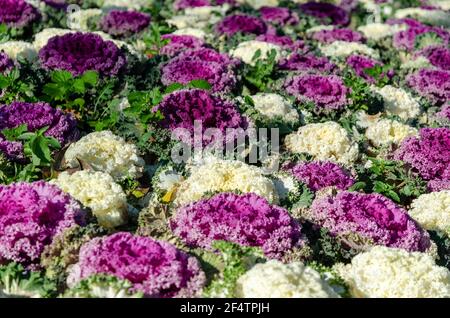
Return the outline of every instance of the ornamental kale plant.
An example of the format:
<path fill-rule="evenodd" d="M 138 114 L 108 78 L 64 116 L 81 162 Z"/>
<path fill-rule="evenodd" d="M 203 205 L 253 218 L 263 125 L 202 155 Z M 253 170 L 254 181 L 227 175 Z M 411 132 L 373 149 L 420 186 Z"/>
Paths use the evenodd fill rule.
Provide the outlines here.
<path fill-rule="evenodd" d="M 219 297 L 282 295 L 286 297 L 450 297 L 449 193 L 450 189 L 450 15 L 446 1 L 422 0 L 381 1 L 195 0 L 42 0 L 0 0 L 0 297 L 126 298 Z"/>

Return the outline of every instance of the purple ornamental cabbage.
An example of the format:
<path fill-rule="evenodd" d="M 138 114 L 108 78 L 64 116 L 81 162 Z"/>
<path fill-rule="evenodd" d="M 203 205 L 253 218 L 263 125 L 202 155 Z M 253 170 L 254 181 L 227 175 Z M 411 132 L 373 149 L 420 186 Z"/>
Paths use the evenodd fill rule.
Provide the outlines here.
<path fill-rule="evenodd" d="M 245 130 L 248 125 L 247 121 L 238 111 L 236 106 L 232 103 L 212 95 L 207 91 L 199 89 L 190 89 L 188 90 L 180 90 L 165 96 L 162 102 L 153 109 L 155 111 L 159 110 L 164 115 L 164 119 L 160 122 L 163 127 L 173 131 L 183 129 L 187 131 L 189 136 L 180 136 L 180 138 L 189 138 L 191 142 L 184 140 L 185 142 L 192 143 L 192 138 L 194 134 L 194 120 L 201 121 L 202 133 L 202 144 L 207 145 L 214 141 L 218 141 L 215 136 L 208 136 L 204 134 L 206 129 L 211 128 L 219 129 L 225 139 L 227 127 L 236 129 L 241 128 Z M 226 136 L 232 138 L 236 138 L 233 136 Z"/>
<path fill-rule="evenodd" d="M 322 23 L 330 23 L 334 25 L 339 25 L 344 26 L 348 25 L 350 21 L 350 17 L 348 12 L 337 6 L 330 3 L 312 2 L 308 2 L 299 6 L 300 11 L 305 14 L 316 18 Z"/>
<path fill-rule="evenodd" d="M 188 246 L 205 248 L 211 250 L 213 242 L 218 239 L 228 241 L 246 246 L 261 247 L 267 257 L 281 259 L 284 254 L 296 246 L 300 247 L 302 243 L 300 237 L 301 225 L 294 220 L 285 209 L 271 204 L 264 198 L 252 193 L 240 195 L 232 193 L 220 193 L 209 199 L 205 199 L 179 208 L 169 222 L 173 233 L 182 239 Z"/>
<path fill-rule="evenodd" d="M 2 51 L 0 51 L 0 74 L 4 74 L 14 68 L 14 62 L 10 59 L 8 55 Z"/>
<path fill-rule="evenodd" d="M 177 56 L 169 61 L 162 69 L 162 73 L 161 80 L 163 84 L 167 86 L 173 83 L 187 84 L 193 80 L 197 80 L 202 79 L 208 81 L 212 86 L 212 92 L 228 92 L 232 90 L 236 84 L 237 80 L 233 70 L 239 62 L 225 54 L 221 54 L 212 49 L 205 48 L 201 48 L 196 50 L 187 50 L 181 53 Z"/>
<path fill-rule="evenodd" d="M 201 39 L 194 36 L 186 35 L 167 34 L 162 36 L 162 39 L 169 40 L 168 44 L 161 48 L 159 53 L 163 55 L 167 55 L 172 57 L 183 51 L 190 49 L 197 50 L 205 46 L 205 42 Z"/>
<path fill-rule="evenodd" d="M 341 190 L 345 190 L 351 187 L 355 183 L 355 179 L 344 169 L 332 162 L 326 161 L 321 162 L 317 160 L 316 162 L 302 163 L 286 166 L 287 169 L 295 178 L 304 183 L 313 191 L 317 191 L 327 187 L 335 187 Z"/>
<path fill-rule="evenodd" d="M 259 12 L 263 21 L 276 24 L 283 25 L 281 26 L 288 25 L 297 25 L 299 22 L 299 18 L 296 13 L 291 11 L 287 8 L 279 7 L 268 7 L 266 6 L 259 9 Z"/>
<path fill-rule="evenodd" d="M 174 8 L 177 10 L 180 10 L 188 8 L 201 7 L 206 6 L 210 6 L 211 4 L 209 0 L 176 0 L 174 4 Z"/>
<path fill-rule="evenodd" d="M 81 75 L 88 70 L 96 70 L 100 75 L 107 76 L 112 76 L 117 75 L 126 64 L 126 58 L 123 52 L 111 41 L 105 41 L 99 35 L 91 33 L 83 33 L 77 32 L 51 38 L 48 42 L 39 52 L 39 57 L 43 67 L 50 70 L 59 69 L 67 70 L 75 76 Z"/>
<path fill-rule="evenodd" d="M 418 94 L 426 98 L 433 103 L 438 104 L 446 103 L 445 102 L 450 100 L 450 71 L 427 69 L 421 69 L 415 73 L 408 76 L 406 80 L 409 86 L 413 88 Z"/>
<path fill-rule="evenodd" d="M 33 183 L 16 183 L 8 185 L 0 185 L 0 264 L 11 261 L 17 262 L 31 269 L 38 269 L 41 254 L 46 246 L 52 243 L 53 238 L 66 229 L 76 225 L 84 226 L 86 222 L 86 215 L 77 201 L 57 187 L 43 181 L 38 181 Z"/>
<path fill-rule="evenodd" d="M 343 235 L 356 234 L 362 237 L 370 240 L 372 244 L 404 249 L 410 251 L 417 251 L 424 252 L 430 247 L 431 243 L 428 233 L 424 230 L 408 215 L 407 211 L 400 207 L 390 200 L 380 194 L 374 193 L 368 194 L 344 191 L 337 194 L 335 197 L 329 196 L 317 199 L 312 204 L 310 213 L 311 221 L 316 224 L 329 230 L 332 235 Z"/>
<path fill-rule="evenodd" d="M 70 142 L 76 141 L 80 135 L 77 129 L 77 121 L 73 116 L 58 109 L 53 108 L 46 103 L 40 102 L 36 103 L 14 102 L 9 105 L 4 105 L 0 106 L 0 152 L 3 152 L 9 159 L 18 160 L 23 160 L 23 148 L 21 142 L 15 142 L 7 141 L 1 133 L 2 129 L 9 129 L 17 127 L 26 123 L 28 131 L 33 132 L 47 126 L 48 128 L 44 135 L 56 138 L 60 143 L 63 146 Z"/>
<path fill-rule="evenodd" d="M 10 27 L 21 28 L 25 27 L 29 25 L 33 22 L 41 18 L 41 16 L 38 10 L 30 4 L 23 0 L 0 0 L 0 23 L 5 24 Z"/>
<path fill-rule="evenodd" d="M 126 37 L 140 32 L 146 28 L 150 23 L 150 15 L 136 11 L 131 11 L 113 10 L 104 15 L 100 22 L 100 26 L 103 31 L 114 36 Z"/>
<path fill-rule="evenodd" d="M 417 37 L 426 33 L 432 33 L 436 35 L 443 43 L 442 44 L 446 46 L 449 44 L 450 37 L 450 33 L 442 28 L 436 27 L 431 27 L 424 25 L 419 25 L 421 26 L 410 27 L 406 30 L 398 32 L 394 35 L 393 40 L 393 44 L 395 48 L 410 51 L 414 50 L 416 45 L 416 41 Z"/>
<path fill-rule="evenodd" d="M 450 103 L 449 103 L 446 105 L 442 106 L 441 110 L 435 115 L 439 118 L 445 119 L 450 121 Z"/>
<path fill-rule="evenodd" d="M 314 33 L 312 37 L 313 39 L 322 43 L 329 44 L 336 41 L 355 42 L 364 42 L 364 37 L 358 32 L 354 31 L 350 29 L 345 28 L 343 29 L 321 30 Z"/>
<path fill-rule="evenodd" d="M 285 86 L 288 93 L 296 97 L 299 101 L 306 102 L 313 102 L 315 105 L 317 110 L 338 110 L 343 108 L 349 103 L 346 96 L 349 90 L 344 84 L 340 77 L 333 75 L 326 75 L 304 74 L 295 76 L 287 80 Z"/>
<path fill-rule="evenodd" d="M 312 54 L 305 54 L 295 53 L 284 59 L 279 62 L 279 68 L 283 70 L 296 71 L 307 71 L 325 73 L 332 73 L 338 67 L 332 63 L 325 57 L 318 57 Z"/>
<path fill-rule="evenodd" d="M 420 130 L 420 137 L 411 136 L 405 139 L 394 154 L 394 159 L 403 161 L 412 167 L 424 180 L 429 181 L 429 188 L 434 190 L 446 184 L 450 179 L 450 128 L 424 128 Z"/>
<path fill-rule="evenodd" d="M 228 36 L 232 36 L 237 33 L 240 32 L 244 34 L 254 34 L 258 35 L 267 33 L 268 29 L 267 25 L 260 18 L 248 15 L 240 14 L 232 15 L 226 17 L 216 24 L 216 31 L 220 34 L 224 34 Z"/>
<path fill-rule="evenodd" d="M 69 272 L 68 282 L 71 286 L 92 275 L 99 274 L 111 275 L 129 281 L 132 285 L 132 292 L 142 292 L 146 297 L 159 298 L 184 297 L 198 297 L 206 281 L 204 274 L 197 259 L 179 250 L 170 243 L 156 240 L 152 238 L 136 236 L 127 232 L 120 232 L 104 237 L 97 237 L 82 246 L 79 255 L 79 260 Z"/>
<path fill-rule="evenodd" d="M 282 36 L 270 34 L 263 34 L 256 37 L 256 40 L 260 41 L 274 44 L 286 49 L 294 51 L 301 50 L 305 50 L 306 48 L 304 41 L 300 40 L 296 40 L 294 41 L 291 37 L 287 36 Z"/>
<path fill-rule="evenodd" d="M 443 46 L 429 46 L 417 53 L 427 58 L 432 65 L 438 68 L 443 70 L 450 71 L 450 49 L 447 48 Z"/>

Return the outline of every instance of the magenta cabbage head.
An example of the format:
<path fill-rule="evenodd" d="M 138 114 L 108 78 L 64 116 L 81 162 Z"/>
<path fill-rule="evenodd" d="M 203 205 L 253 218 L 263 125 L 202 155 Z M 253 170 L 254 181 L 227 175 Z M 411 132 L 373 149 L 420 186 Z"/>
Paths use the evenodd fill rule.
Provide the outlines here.
<path fill-rule="evenodd" d="M 21 28 L 25 27 L 29 25 L 36 20 L 40 19 L 41 16 L 38 10 L 30 4 L 23 0 L 0 0 L 0 23 L 5 24 L 10 27 Z"/>
<path fill-rule="evenodd" d="M 209 0 L 176 0 L 174 3 L 174 8 L 177 10 L 181 10 L 183 9 L 197 7 L 210 6 L 211 4 Z"/>
<path fill-rule="evenodd" d="M 232 193 L 222 193 L 214 196 L 185 206 L 178 209 L 170 221 L 170 226 L 174 234 L 181 238 L 188 246 L 205 248 L 211 250 L 214 240 L 225 240 L 246 246 L 261 247 L 267 257 L 274 258 L 280 258 L 295 246 L 301 246 L 300 234 L 301 226 L 289 214 L 285 209 L 271 204 L 264 198 L 252 193 L 240 195 Z"/>
<path fill-rule="evenodd" d="M 318 110 L 338 110 L 343 108 L 347 105 L 348 101 L 346 96 L 349 90 L 344 84 L 340 77 L 333 75 L 324 75 L 305 74 L 294 76 L 290 79 L 288 79 L 285 85 L 287 93 L 294 96 L 301 102 L 313 102 Z"/>
<path fill-rule="evenodd" d="M 266 24 L 260 18 L 248 15 L 240 14 L 232 15 L 226 17 L 216 24 L 216 31 L 220 34 L 224 34 L 228 36 L 232 36 L 239 32 L 243 34 L 253 34 L 258 35 L 266 33 L 268 29 Z"/>
<path fill-rule="evenodd" d="M 442 106 L 441 110 L 436 114 L 437 117 L 443 119 L 449 120 L 450 122 L 450 103 L 447 104 Z"/>
<path fill-rule="evenodd" d="M 194 36 L 186 35 L 167 34 L 162 36 L 162 39 L 170 41 L 165 46 L 161 48 L 159 53 L 163 55 L 167 55 L 171 57 L 175 56 L 179 53 L 189 49 L 196 50 L 202 48 L 205 44 L 203 40 Z"/>
<path fill-rule="evenodd" d="M 141 292 L 148 297 L 160 298 L 183 297 L 195 297 L 199 295 L 205 283 L 205 274 L 201 269 L 198 260 L 178 249 L 168 242 L 159 241 L 149 237 L 139 237 L 127 232 L 120 232 L 104 237 L 97 237 L 82 246 L 80 250 L 78 263 L 74 265 L 69 274 L 68 281 L 72 285 L 92 275 L 99 274 L 111 275 L 129 281 L 132 285 L 132 291 Z"/>
<path fill-rule="evenodd" d="M 355 42 L 363 42 L 364 38 L 359 32 L 354 31 L 350 29 L 334 29 L 330 30 L 322 30 L 318 31 L 313 34 L 312 39 L 324 43 L 329 44 L 336 41 Z"/>
<path fill-rule="evenodd" d="M 302 163 L 286 166 L 287 170 L 298 180 L 306 184 L 311 190 L 316 191 L 328 187 L 335 187 L 341 190 L 345 190 L 351 187 L 355 183 L 355 179 L 344 169 L 335 163 L 326 161 L 315 161 L 317 162 Z"/>
<path fill-rule="evenodd" d="M 394 35 L 393 40 L 393 44 L 395 48 L 410 51 L 414 50 L 416 43 L 417 37 L 426 33 L 432 33 L 436 36 L 441 40 L 443 45 L 448 45 L 450 38 L 450 33 L 442 28 L 436 27 L 431 27 L 420 24 L 419 26 L 410 27 L 406 30 L 398 32 Z"/>
<path fill-rule="evenodd" d="M 14 102 L 9 105 L 4 105 L 0 106 L 0 151 L 4 153 L 8 158 L 20 160 L 23 159 L 23 148 L 21 143 L 6 140 L 1 133 L 2 129 L 9 129 L 17 127 L 21 125 L 26 124 L 29 132 L 33 132 L 45 127 L 48 127 L 44 135 L 56 138 L 60 143 L 63 146 L 70 142 L 76 141 L 80 135 L 77 129 L 77 121 L 72 115 L 52 107 L 46 103 L 40 102 L 36 103 Z"/>
<path fill-rule="evenodd" d="M 162 102 L 154 108 L 154 112 L 158 110 L 164 115 L 164 119 L 160 122 L 163 127 L 171 130 L 180 132 L 181 134 L 185 133 L 189 136 L 182 135 L 180 138 L 191 145 L 195 129 L 195 121 L 199 121 L 201 125 L 202 139 L 202 145 L 207 145 L 213 142 L 220 142 L 215 135 L 208 136 L 205 132 L 208 128 L 217 129 L 221 132 L 224 142 L 228 142 L 227 137 L 234 139 L 236 136 L 231 136 L 225 131 L 229 128 L 237 129 L 239 128 L 246 129 L 248 125 L 247 120 L 238 112 L 237 108 L 233 103 L 212 95 L 207 91 L 199 89 L 192 89 L 188 90 L 180 90 L 165 96 Z M 187 142 L 184 138 L 188 138 Z"/>
<path fill-rule="evenodd" d="M 88 70 L 93 70 L 104 76 L 113 76 L 118 74 L 126 64 L 126 58 L 124 53 L 111 41 L 105 41 L 99 35 L 91 33 L 83 33 L 77 32 L 51 38 L 48 42 L 39 52 L 39 56 L 42 66 L 49 70 L 66 70 L 77 76 L 82 74 Z"/>
<path fill-rule="evenodd" d="M 233 70 L 239 62 L 229 57 L 225 54 L 221 54 L 212 49 L 204 48 L 193 50 L 187 50 L 170 60 L 167 64 L 163 66 L 161 80 L 163 84 L 167 86 L 174 83 L 187 84 L 193 80 L 197 80 L 201 79 L 207 81 L 212 87 L 212 91 L 217 92 L 229 92 L 235 87 L 237 80 Z"/>
<path fill-rule="evenodd" d="M 323 73 L 332 73 L 338 67 L 332 63 L 325 57 L 318 57 L 312 54 L 293 53 L 289 57 L 284 59 L 279 62 L 279 68 L 283 70 L 294 71 L 307 71 Z"/>
<path fill-rule="evenodd" d="M 427 58 L 432 65 L 438 68 L 443 70 L 450 71 L 450 49 L 447 48 L 443 46 L 429 46 L 419 52 L 419 54 Z"/>
<path fill-rule="evenodd" d="M 27 267 L 35 269 L 39 267 L 40 257 L 45 247 L 52 243 L 54 237 L 66 229 L 76 225 L 85 225 L 85 213 L 75 199 L 55 186 L 43 181 L 38 181 L 33 183 L 16 183 L 8 185 L 0 185 L 0 263 L 12 261 L 20 263 Z"/>
<path fill-rule="evenodd" d="M 437 69 L 421 69 L 415 73 L 408 76 L 406 80 L 409 86 L 415 90 L 418 94 L 426 98 L 433 103 L 437 104 L 441 104 L 446 102 L 450 100 L 450 71 L 446 71 Z"/>
<path fill-rule="evenodd" d="M 434 189 L 441 186 L 446 181 L 450 180 L 450 128 L 424 128 L 420 130 L 420 137 L 411 136 L 403 141 L 400 147 L 394 154 L 394 159 L 403 161 L 412 167 L 424 180 L 429 181 L 429 187 Z"/>
<path fill-rule="evenodd" d="M 100 22 L 100 26 L 103 31 L 114 36 L 126 37 L 140 32 L 145 29 L 149 25 L 150 21 L 150 15 L 136 11 L 129 11 L 113 10 L 108 12 L 105 16 L 103 16 Z"/>
<path fill-rule="evenodd" d="M 283 25 L 281 26 L 288 25 L 297 25 L 299 22 L 299 18 L 296 13 L 291 11 L 287 8 L 279 7 L 268 7 L 266 6 L 259 9 L 259 12 L 263 21 L 276 24 Z"/>
<path fill-rule="evenodd" d="M 322 23 L 329 23 L 329 24 L 345 26 L 349 24 L 350 20 L 349 13 L 337 6 L 330 3 L 312 2 L 308 2 L 299 6 L 300 11 L 305 14 L 313 17 L 317 19 Z"/>
<path fill-rule="evenodd" d="M 373 193 L 369 194 L 343 191 L 339 193 L 334 197 L 330 196 L 317 199 L 313 202 L 310 213 L 312 222 L 329 230 L 332 235 L 344 235 L 355 234 L 370 240 L 375 245 L 381 245 L 389 247 L 400 248 L 410 251 L 417 251 L 424 252 L 429 248 L 431 243 L 428 233 L 421 228 L 408 214 L 406 210 L 398 206 L 393 202 L 380 194 Z"/>

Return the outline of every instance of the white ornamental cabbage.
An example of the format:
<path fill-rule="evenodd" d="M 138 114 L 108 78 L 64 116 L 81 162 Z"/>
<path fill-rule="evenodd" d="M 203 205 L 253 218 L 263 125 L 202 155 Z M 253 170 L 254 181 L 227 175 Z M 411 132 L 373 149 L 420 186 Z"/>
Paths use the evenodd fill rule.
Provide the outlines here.
<path fill-rule="evenodd" d="M 288 100 L 284 97 L 278 94 L 270 93 L 258 93 L 258 94 L 250 96 L 254 103 L 254 108 L 262 115 L 268 118 L 281 118 L 285 122 L 290 123 L 294 123 L 298 122 L 300 118 L 298 113 Z"/>
<path fill-rule="evenodd" d="M 108 228 L 113 228 L 125 224 L 127 220 L 127 199 L 125 194 L 120 185 L 114 182 L 113 178 L 109 174 L 102 172 L 97 172 L 86 170 L 82 170 L 71 174 L 64 172 L 59 175 L 57 179 L 52 180 L 51 183 L 56 185 L 64 191 L 79 201 L 85 206 L 90 208 L 93 214 L 97 219 L 99 224 Z"/>
<path fill-rule="evenodd" d="M 271 51 L 275 50 L 276 53 L 275 60 L 278 61 L 282 58 L 282 48 L 279 46 L 271 43 L 260 41 L 255 40 L 251 40 L 242 42 L 234 49 L 230 51 L 230 55 L 241 60 L 245 63 L 251 65 L 255 65 L 256 60 L 253 60 L 253 58 L 259 49 L 260 55 L 259 59 L 266 59 Z"/>
<path fill-rule="evenodd" d="M 383 86 L 385 87 L 379 88 L 374 87 L 373 90 L 377 93 L 381 95 L 384 101 L 385 110 L 387 114 L 391 114 L 396 115 L 405 120 L 415 118 L 419 115 L 421 111 L 420 106 L 418 102 L 411 94 L 407 92 L 403 89 L 388 85 Z"/>
<path fill-rule="evenodd" d="M 239 278 L 236 285 L 236 296 L 243 298 L 335 298 L 339 297 L 326 282 L 322 280 L 319 273 L 313 269 L 299 262 L 285 264 L 276 260 L 271 260 L 262 264 L 257 264 L 251 269 Z"/>
<path fill-rule="evenodd" d="M 423 194 L 416 199 L 411 203 L 411 207 L 408 212 L 414 220 L 415 219 L 424 229 L 443 232 L 450 236 L 450 190 L 442 190 L 442 191 Z"/>
<path fill-rule="evenodd" d="M 128 143 L 122 138 L 115 135 L 110 131 L 100 131 L 91 133 L 85 136 L 75 143 L 71 144 L 67 150 L 64 157 L 65 164 L 72 169 L 78 166 L 80 162 L 87 165 L 94 170 L 108 173 L 116 180 L 122 180 L 128 177 L 135 178 L 141 176 L 143 171 L 144 163 L 143 159 L 139 157 L 137 147 L 133 144 Z"/>
<path fill-rule="evenodd" d="M 293 153 L 306 153 L 312 155 L 315 160 L 328 160 L 345 165 L 351 165 L 358 157 L 358 146 L 356 142 L 352 141 L 345 129 L 335 122 L 329 121 L 330 122 L 309 124 L 301 127 L 295 132 L 287 136 L 285 140 L 285 145 L 288 150 Z"/>
<path fill-rule="evenodd" d="M 450 297 L 450 272 L 447 268 L 436 265 L 433 257 L 429 254 L 417 252 L 409 252 L 402 249 L 390 248 L 382 246 L 375 246 L 368 251 L 357 255 L 353 258 L 350 264 L 345 265 L 339 264 L 333 267 L 335 270 L 344 280 L 349 285 L 351 296 L 359 298 L 437 298 Z"/>
<path fill-rule="evenodd" d="M 184 181 L 180 185 L 176 193 L 176 197 L 174 202 L 177 206 L 200 200 L 206 192 L 225 192 L 238 190 L 243 193 L 254 193 L 264 197 L 269 201 L 274 203 L 278 203 L 278 194 L 272 181 L 264 175 L 261 169 L 255 166 L 248 165 L 243 162 L 235 160 L 224 160 L 211 157 L 205 163 L 191 167 L 190 176 Z"/>
<path fill-rule="evenodd" d="M 368 127 L 365 134 L 368 139 L 371 143 L 377 147 L 386 146 L 393 144 L 398 145 L 406 138 L 417 134 L 417 129 L 394 120 L 386 119 L 380 119 L 373 124 Z"/>

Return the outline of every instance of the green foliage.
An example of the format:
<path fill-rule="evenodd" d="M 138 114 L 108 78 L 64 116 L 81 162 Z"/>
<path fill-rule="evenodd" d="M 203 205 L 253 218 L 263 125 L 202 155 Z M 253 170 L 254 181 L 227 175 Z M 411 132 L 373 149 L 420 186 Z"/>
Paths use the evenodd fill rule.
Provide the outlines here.
<path fill-rule="evenodd" d="M 96 86 L 99 80 L 97 71 L 87 71 L 82 75 L 75 77 L 69 72 L 64 70 L 56 70 L 51 73 L 51 82 L 44 85 L 43 92 L 46 96 L 46 99 L 53 105 L 57 105 L 66 110 L 73 110 L 83 114 L 86 103 L 84 96 L 89 88 L 92 88 Z"/>
<path fill-rule="evenodd" d="M 358 252 L 358 251 L 348 246 L 343 245 L 337 237 L 332 236 L 326 228 L 317 229 L 313 224 L 307 222 L 303 224 L 302 232 L 307 236 L 312 252 L 312 260 L 326 266 L 331 266 L 337 263 L 348 263 Z"/>
<path fill-rule="evenodd" d="M 180 83 L 173 83 L 166 87 L 164 94 L 169 94 L 178 90 L 185 89 L 194 88 L 199 89 L 210 90 L 212 86 L 206 80 L 200 79 L 196 79 L 198 80 L 193 80 L 188 83 L 188 84 L 184 85 Z"/>
<path fill-rule="evenodd" d="M 151 23 L 148 32 L 144 33 L 142 39 L 145 44 L 146 48 L 145 53 L 150 56 L 158 54 L 161 48 L 168 44 L 171 41 L 168 39 L 162 39 L 162 34 L 171 32 L 168 28 L 165 27 L 156 23 Z"/>
<path fill-rule="evenodd" d="M 34 87 L 30 82 L 23 80 L 21 73 L 18 69 L 14 69 L 4 74 L 0 74 L 0 90 L 2 91 L 2 95 L 0 97 L 0 102 L 3 103 L 8 104 L 14 101 L 33 101 L 34 91 L 33 93 Z"/>
<path fill-rule="evenodd" d="M 53 161 L 52 156 L 52 152 L 61 148 L 60 143 L 55 138 L 44 135 L 48 128 L 47 126 L 40 129 L 34 132 L 27 132 L 27 125 L 22 125 L 11 129 L 4 129 L 0 132 L 8 141 L 18 141 L 23 143 L 24 153 L 28 164 L 24 166 L 16 163 L 14 165 L 14 175 L 7 178 L 4 181 L 8 183 L 15 181 L 32 181 L 38 179 L 43 169 L 49 169 Z M 5 174 L 3 174 L 3 178 L 6 178 Z"/>
<path fill-rule="evenodd" d="M 352 111 L 357 111 L 362 110 L 366 111 L 370 114 L 375 114 L 383 110 L 383 102 L 381 97 L 371 91 L 370 86 L 366 81 L 350 71 L 347 71 L 344 75 L 343 79 L 346 87 L 350 88 L 350 91 L 347 97 L 352 101 L 347 107 Z M 368 72 L 375 74 L 381 70 L 374 69 Z"/>
<path fill-rule="evenodd" d="M 216 241 L 213 245 L 214 248 L 218 250 L 221 254 L 222 261 L 224 266 L 219 275 L 218 274 L 204 292 L 206 297 L 215 297 L 219 296 L 226 297 L 234 297 L 235 286 L 238 278 L 251 268 L 254 264 L 263 260 L 262 253 L 260 249 L 252 247 L 245 247 L 234 243 L 223 241 Z"/>
<path fill-rule="evenodd" d="M 430 231 L 430 238 L 436 243 L 439 257 L 436 262 L 439 266 L 444 266 L 450 269 L 450 239 L 448 235 L 442 232 L 436 231 Z"/>
<path fill-rule="evenodd" d="M 443 41 L 441 37 L 439 37 L 436 33 L 432 32 L 424 32 L 426 33 L 419 34 L 415 39 L 415 49 L 418 50 L 425 48 L 429 46 L 438 45 L 442 45 Z"/>
<path fill-rule="evenodd" d="M 53 296 L 53 292 L 55 289 L 53 283 L 43 277 L 40 273 L 26 270 L 22 265 L 15 263 L 10 263 L 6 265 L 0 266 L 0 298 L 5 297 L 49 297 Z"/>
<path fill-rule="evenodd" d="M 276 62 L 276 58 L 277 52 L 273 48 L 265 58 L 261 58 L 261 50 L 257 50 L 252 59 L 252 61 L 255 62 L 255 66 L 247 65 L 246 64 L 243 75 L 245 83 L 249 86 L 257 91 L 265 91 L 267 88 L 273 81 L 271 77 L 275 68 Z"/>
<path fill-rule="evenodd" d="M 388 72 L 393 68 L 389 65 L 375 65 L 374 67 L 370 68 L 364 69 L 364 73 L 374 79 L 376 84 L 378 87 L 382 87 L 389 84 L 390 78 L 387 76 Z"/>
<path fill-rule="evenodd" d="M 11 179 L 14 174 L 14 168 L 12 163 L 1 153 L 0 154 L 0 184 L 5 184 L 9 183 Z"/>
<path fill-rule="evenodd" d="M 41 265 L 45 271 L 45 277 L 55 283 L 56 289 L 61 290 L 66 286 L 67 270 L 69 266 L 77 262 L 80 248 L 83 244 L 89 241 L 95 237 L 102 236 L 107 234 L 108 231 L 96 224 L 93 217 L 91 217 L 93 222 L 83 227 L 77 225 L 65 230 L 57 236 L 54 239 L 50 245 L 46 246 L 41 256 Z"/>
<path fill-rule="evenodd" d="M 406 168 L 402 162 L 398 161 L 393 161 L 374 158 L 367 158 L 370 160 L 371 164 L 370 168 L 361 170 L 358 180 L 360 180 L 349 189 L 354 191 L 363 189 L 368 192 L 374 192 L 382 194 L 396 202 L 406 205 L 415 198 L 426 192 L 426 182 Z"/>
<path fill-rule="evenodd" d="M 285 207 L 290 210 L 295 209 L 300 209 L 309 207 L 311 205 L 314 198 L 314 193 L 309 189 L 307 185 L 299 181 L 295 180 L 295 190 L 288 193 L 286 198 L 280 200 L 283 207 Z"/>

